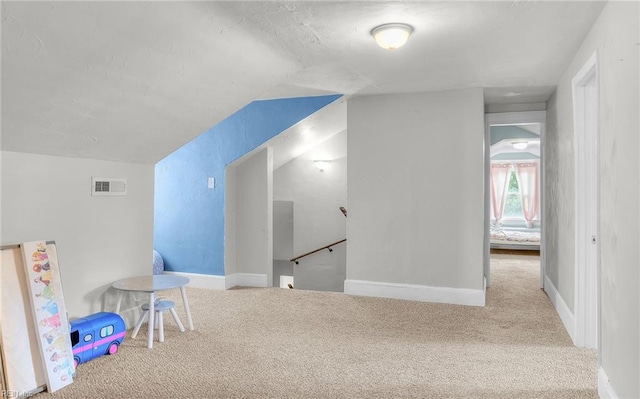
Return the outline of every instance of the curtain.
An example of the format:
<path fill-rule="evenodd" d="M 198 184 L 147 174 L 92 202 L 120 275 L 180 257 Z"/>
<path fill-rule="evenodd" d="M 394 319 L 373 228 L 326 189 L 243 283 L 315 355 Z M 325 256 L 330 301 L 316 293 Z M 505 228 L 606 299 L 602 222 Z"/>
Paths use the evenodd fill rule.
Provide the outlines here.
<path fill-rule="evenodd" d="M 529 162 L 525 163 L 516 163 L 516 176 L 518 180 L 524 216 L 528 228 L 533 227 L 533 219 L 538 215 L 539 201 L 539 186 L 538 173 L 539 167 L 537 162 Z"/>
<path fill-rule="evenodd" d="M 511 168 L 511 163 L 492 163 L 490 173 L 490 191 L 493 217 L 497 225 L 501 225 L 508 189 L 508 184 Z"/>

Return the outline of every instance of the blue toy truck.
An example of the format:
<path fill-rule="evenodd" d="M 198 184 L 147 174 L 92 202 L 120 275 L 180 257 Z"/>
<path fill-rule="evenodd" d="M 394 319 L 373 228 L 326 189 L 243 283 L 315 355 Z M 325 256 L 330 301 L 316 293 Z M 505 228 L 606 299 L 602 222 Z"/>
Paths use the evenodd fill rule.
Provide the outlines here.
<path fill-rule="evenodd" d="M 75 366 L 93 359 L 100 356 L 108 354 L 112 355 L 117 353 L 119 345 L 123 342 L 126 333 L 126 329 L 124 321 L 117 313 L 100 312 L 70 322 L 71 327 L 70 331 Z"/>

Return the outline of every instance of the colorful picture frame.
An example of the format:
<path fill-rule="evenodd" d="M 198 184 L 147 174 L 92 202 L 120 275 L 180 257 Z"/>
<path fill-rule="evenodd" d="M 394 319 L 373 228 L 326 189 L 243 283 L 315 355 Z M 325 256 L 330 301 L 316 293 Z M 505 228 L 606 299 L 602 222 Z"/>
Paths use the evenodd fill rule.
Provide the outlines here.
<path fill-rule="evenodd" d="M 72 349 L 69 332 L 69 324 L 64 300 L 56 247 L 54 242 L 34 241 L 21 244 L 21 248 L 27 277 L 27 284 L 31 299 L 31 305 L 42 362 L 49 392 L 54 392 L 72 383 L 75 372 Z"/>

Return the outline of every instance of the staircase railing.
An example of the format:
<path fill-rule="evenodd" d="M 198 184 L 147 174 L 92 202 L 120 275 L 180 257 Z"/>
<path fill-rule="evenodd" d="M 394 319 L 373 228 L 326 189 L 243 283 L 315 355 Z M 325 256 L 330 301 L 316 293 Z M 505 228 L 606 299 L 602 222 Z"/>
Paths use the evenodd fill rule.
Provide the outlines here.
<path fill-rule="evenodd" d="M 299 259 L 300 259 L 326 249 L 328 249 L 330 253 L 334 250 L 330 247 L 332 247 L 346 241 L 348 239 L 344 239 L 324 246 L 299 256 L 291 259 L 290 261 L 295 263 L 296 265 L 299 264 Z M 345 207 L 339 207 L 340 210 L 345 217 L 347 217 L 347 211 Z"/>
<path fill-rule="evenodd" d="M 290 261 L 296 263 L 294 264 L 299 264 L 299 260 L 305 257 L 321 251 L 328 248 L 329 252 L 333 251 L 332 247 L 337 245 L 343 242 L 346 242 L 347 238 L 341 240 L 324 246 L 317 249 L 291 259 Z"/>

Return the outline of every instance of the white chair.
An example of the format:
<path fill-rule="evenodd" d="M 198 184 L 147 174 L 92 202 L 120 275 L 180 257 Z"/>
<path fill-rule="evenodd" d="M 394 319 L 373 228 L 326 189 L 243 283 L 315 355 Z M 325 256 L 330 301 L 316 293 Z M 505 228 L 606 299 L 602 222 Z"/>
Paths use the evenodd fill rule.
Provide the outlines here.
<path fill-rule="evenodd" d="M 154 302 L 155 319 L 154 328 L 158 329 L 159 342 L 164 342 L 163 313 L 167 311 L 170 311 L 180 331 L 184 333 L 185 329 L 178 316 L 174 308 L 176 304 L 172 301 L 166 300 L 158 300 Z M 134 329 L 131 337 L 135 339 L 144 321 L 145 317 L 148 317 L 149 309 L 149 304 L 146 303 L 141 306 L 143 312 Z"/>

